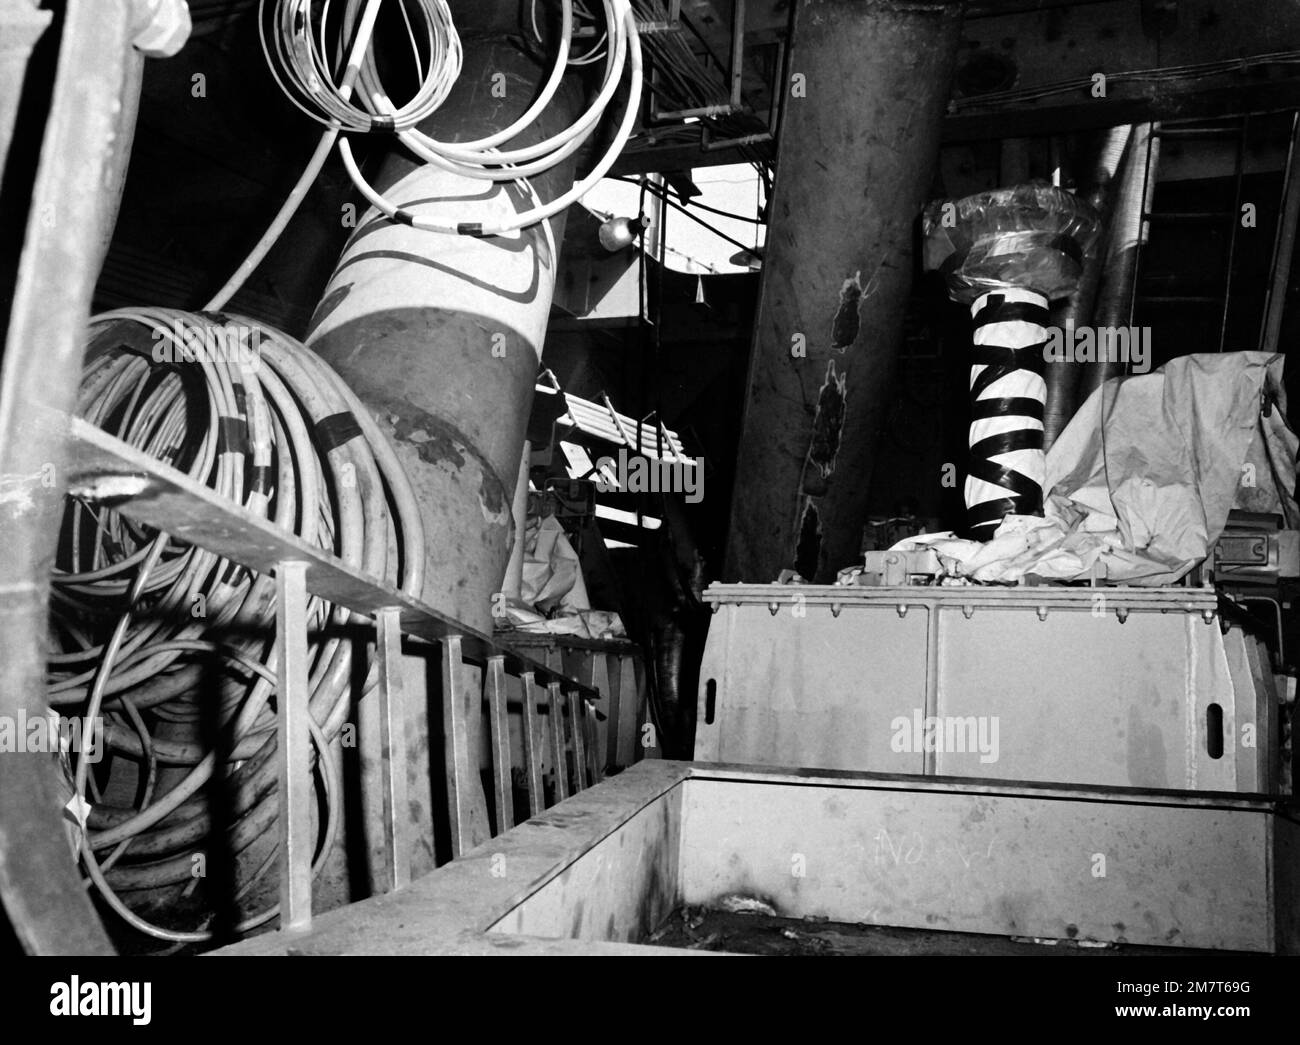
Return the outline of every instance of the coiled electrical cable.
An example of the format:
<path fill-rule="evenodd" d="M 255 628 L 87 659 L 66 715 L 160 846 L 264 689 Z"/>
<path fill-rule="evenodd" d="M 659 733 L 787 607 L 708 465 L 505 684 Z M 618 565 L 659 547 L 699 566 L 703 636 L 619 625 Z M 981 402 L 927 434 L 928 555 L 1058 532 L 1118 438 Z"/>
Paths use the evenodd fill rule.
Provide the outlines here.
<path fill-rule="evenodd" d="M 360 192 L 388 218 L 430 231 L 484 236 L 509 234 L 556 215 L 586 194 L 612 167 L 634 127 L 643 82 L 642 54 L 630 0 L 602 0 L 609 43 L 604 47 L 606 67 L 602 84 L 586 111 L 572 125 L 540 142 L 510 149 L 508 144 L 533 125 L 557 93 L 568 63 L 573 22 L 573 0 L 561 0 L 561 29 L 556 60 L 547 81 L 528 110 L 507 128 L 471 142 L 438 142 L 418 130 L 417 125 L 441 105 L 460 72 L 460 46 L 450 14 L 442 0 L 420 0 L 409 13 L 403 4 L 419 85 L 409 101 L 396 106 L 384 86 L 370 44 L 382 0 L 345 0 L 333 64 L 327 58 L 329 47 L 329 3 L 313 5 L 312 0 L 264 0 L 263 49 L 281 87 L 297 106 L 339 134 L 337 145 L 346 170 Z M 611 144 L 589 174 L 557 199 L 494 223 L 446 221 L 407 212 L 378 193 L 361 173 L 346 133 L 374 131 L 396 134 L 401 143 L 423 161 L 467 178 L 513 183 L 546 172 L 573 155 L 594 132 L 622 82 L 625 65 L 630 68 L 626 106 Z M 343 40 L 351 38 L 347 61 L 337 76 L 332 69 L 343 60 Z M 423 20 L 422 32 L 408 22 L 412 13 Z M 351 102 L 354 86 L 357 104 Z"/>
<path fill-rule="evenodd" d="M 112 753 L 143 766 L 136 805 L 123 806 L 116 788 L 90 806 L 81 853 L 89 878 L 114 910 L 136 928 L 165 940 L 197 943 L 209 934 L 151 926 L 116 895 L 116 891 L 150 889 L 191 881 L 194 858 L 216 830 L 226 831 L 225 849 L 243 855 L 276 821 L 274 582 L 205 550 L 132 522 L 104 505 L 69 498 L 53 581 L 48 699 L 62 714 L 83 717 L 82 736 L 104 719 L 103 739 Z M 390 445 L 365 408 L 329 367 L 301 344 L 251 319 L 141 307 L 93 318 L 77 412 L 86 419 L 343 562 L 419 596 L 423 578 L 424 536 L 413 491 Z M 352 614 L 313 597 L 309 600 L 310 731 L 324 800 L 314 870 L 320 871 L 333 845 L 340 814 L 339 734 L 356 698 L 376 684 L 373 667 L 353 664 L 353 642 L 344 635 Z M 200 789 L 218 783 L 225 789 L 230 823 L 215 823 Z M 70 782 L 79 806 L 94 782 L 83 757 Z M 274 907 L 248 917 L 238 928 L 249 929 L 276 916 Z M 274 848 L 261 861 L 244 889 L 273 865 Z M 161 785 L 160 765 L 180 778 Z"/>

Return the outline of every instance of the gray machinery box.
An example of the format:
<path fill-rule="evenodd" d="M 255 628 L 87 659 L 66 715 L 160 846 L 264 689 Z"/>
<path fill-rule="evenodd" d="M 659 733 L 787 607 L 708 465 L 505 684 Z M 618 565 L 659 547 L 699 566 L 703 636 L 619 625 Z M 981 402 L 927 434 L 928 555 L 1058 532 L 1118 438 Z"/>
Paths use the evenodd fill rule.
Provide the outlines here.
<path fill-rule="evenodd" d="M 697 761 L 1089 785 L 1271 794 L 1281 790 L 1278 699 L 1267 650 L 1255 637 L 1221 620 L 1214 591 L 1200 588 L 714 585 L 705 593 L 714 611 L 701 669 L 694 757 Z"/>

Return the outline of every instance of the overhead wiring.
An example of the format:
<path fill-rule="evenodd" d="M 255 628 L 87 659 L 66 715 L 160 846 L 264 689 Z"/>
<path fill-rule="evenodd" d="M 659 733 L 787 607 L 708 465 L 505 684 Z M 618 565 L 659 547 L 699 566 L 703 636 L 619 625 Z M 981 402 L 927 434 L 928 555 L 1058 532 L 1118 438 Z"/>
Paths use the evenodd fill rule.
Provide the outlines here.
<path fill-rule="evenodd" d="M 310 0 L 265 0 L 272 5 L 263 24 L 263 47 L 280 87 L 298 107 L 339 133 L 337 147 L 347 173 L 366 200 L 391 219 L 426 231 L 480 236 L 509 234 L 554 216 L 584 196 L 611 168 L 634 127 L 643 81 L 641 48 L 630 0 L 602 0 L 608 41 L 603 48 L 606 67 L 602 84 L 586 110 L 567 128 L 539 142 L 511 148 L 509 144 L 533 126 L 555 97 L 570 59 L 570 40 L 574 23 L 574 0 L 561 0 L 561 26 L 556 58 L 548 79 L 529 109 L 509 127 L 470 142 L 439 142 L 417 128 L 440 107 L 460 74 L 461 52 L 458 36 L 444 0 L 418 0 L 408 14 L 418 17 L 422 31 L 407 25 L 420 84 L 407 101 L 397 106 L 383 83 L 370 43 L 382 0 L 345 0 L 340 31 L 354 40 L 346 67 L 337 81 L 328 57 L 328 5 L 313 4 Z M 471 179 L 513 183 L 544 173 L 570 157 L 591 137 L 621 87 L 625 68 L 629 70 L 624 114 L 605 153 L 586 177 L 553 201 L 495 221 L 448 220 L 408 211 L 379 193 L 361 172 L 347 134 L 377 131 L 395 135 L 404 146 L 427 163 Z M 355 85 L 355 101 L 345 88 Z"/>
<path fill-rule="evenodd" d="M 1105 73 L 1105 83 L 1150 82 L 1159 83 L 1202 78 L 1245 71 L 1263 66 L 1300 63 L 1300 50 L 1290 50 L 1212 62 Z M 1013 104 L 1094 89 L 1097 83 L 1094 76 L 1048 83 L 1042 85 L 974 95 L 954 100 L 953 106 L 956 111 Z"/>
<path fill-rule="evenodd" d="M 716 208 L 691 199 L 681 205 L 730 219 L 755 224 L 767 224 L 765 219 L 756 215 L 745 215 Z M 640 179 L 634 176 L 622 175 L 616 179 L 633 184 L 640 184 Z M 657 195 L 666 196 L 666 192 L 658 189 L 650 189 Z"/>
<path fill-rule="evenodd" d="M 461 235 L 507 235 L 549 219 L 583 197 L 612 167 L 634 130 L 644 80 L 639 36 L 630 0 L 602 0 L 605 25 L 596 43 L 576 58 L 570 54 L 576 13 L 594 26 L 595 16 L 582 0 L 560 0 L 560 31 L 552 70 L 533 104 L 509 127 L 469 142 L 438 142 L 417 128 L 443 104 L 460 75 L 464 53 L 446 0 L 415 0 L 398 4 L 418 87 L 403 104 L 395 104 L 384 86 L 372 46 L 382 0 L 346 0 L 331 18 L 330 0 L 260 0 L 259 31 L 263 50 L 274 80 L 293 105 L 326 128 L 304 170 L 270 225 L 238 269 L 205 306 L 209 310 L 223 309 L 272 250 L 336 147 L 350 179 L 368 202 L 392 220 L 429 231 Z M 624 114 L 602 158 L 585 178 L 549 204 L 542 204 L 528 186 L 524 191 L 537 205 L 498 221 L 441 220 L 407 211 L 378 192 L 362 172 L 346 134 L 376 132 L 392 135 L 421 160 L 472 179 L 517 183 L 550 170 L 573 155 L 595 132 L 621 85 L 625 68 L 629 70 Z M 568 128 L 540 142 L 511 149 L 506 146 L 536 123 L 557 94 L 567 68 L 603 61 L 607 64 L 601 87 L 582 115 Z M 530 13 L 536 35 L 540 37 L 535 0 Z"/>

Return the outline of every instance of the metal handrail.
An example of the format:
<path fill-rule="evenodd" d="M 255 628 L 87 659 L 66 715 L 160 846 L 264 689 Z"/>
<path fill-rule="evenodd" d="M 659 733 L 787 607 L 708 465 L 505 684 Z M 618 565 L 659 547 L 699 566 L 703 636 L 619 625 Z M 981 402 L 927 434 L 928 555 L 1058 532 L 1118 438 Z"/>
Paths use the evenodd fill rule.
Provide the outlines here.
<path fill-rule="evenodd" d="M 479 783 L 476 755 L 469 747 L 462 674 L 466 662 L 484 665 L 494 766 L 494 787 L 498 832 L 513 825 L 505 677 L 518 676 L 523 688 L 523 754 L 527 766 L 530 813 L 545 808 L 541 753 L 546 746 L 555 772 L 555 799 L 560 800 L 602 778 L 591 731 L 601 691 L 482 633 L 280 529 L 177 470 L 79 418 L 68 417 L 69 493 L 218 554 L 248 569 L 275 576 L 277 588 L 276 642 L 281 673 L 278 699 L 282 928 L 303 929 L 311 923 L 312 795 L 307 629 L 309 595 L 314 595 L 376 621 L 381 742 L 386 755 L 381 768 L 387 872 L 382 885 L 391 891 L 410 881 L 410 845 L 406 821 L 404 713 L 398 660 L 402 634 L 440 644 L 442 651 L 444 734 L 453 859 L 473 846 L 469 796 Z M 547 708 L 549 724 L 543 739 L 538 707 Z"/>

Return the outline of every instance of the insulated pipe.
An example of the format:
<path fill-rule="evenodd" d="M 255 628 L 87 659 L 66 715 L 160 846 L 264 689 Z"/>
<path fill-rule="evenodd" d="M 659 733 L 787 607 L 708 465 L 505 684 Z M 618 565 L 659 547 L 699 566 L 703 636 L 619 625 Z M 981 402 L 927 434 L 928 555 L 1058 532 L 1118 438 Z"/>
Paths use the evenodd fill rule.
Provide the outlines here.
<path fill-rule="evenodd" d="M 493 598 L 501 589 L 510 549 L 511 508 L 552 295 L 562 218 L 528 228 L 516 237 L 479 238 L 426 232 L 389 221 L 372 208 L 361 217 L 317 308 L 306 342 L 333 366 L 384 424 L 416 488 L 428 536 L 424 599 L 435 608 L 490 633 Z M 469 140 L 510 124 L 527 108 L 545 71 L 511 44 L 495 40 L 467 48 L 462 74 L 448 100 L 420 130 L 443 141 Z M 512 184 L 496 185 L 463 177 L 394 152 L 377 178 L 381 192 L 405 208 L 474 222 L 505 210 L 523 211 L 534 205 L 530 193 Z M 577 90 L 562 90 L 527 139 L 540 139 L 571 123 L 580 103 Z M 531 187 L 542 199 L 551 199 L 572 184 L 572 163 L 534 180 Z"/>
<path fill-rule="evenodd" d="M 1141 124 L 1133 128 L 1124 162 L 1101 282 L 1094 311 L 1094 325 L 1100 328 L 1128 327 L 1132 323 L 1135 286 L 1140 252 L 1149 235 L 1149 224 L 1145 215 L 1150 211 L 1157 177 L 1160 147 L 1157 124 Z M 1109 378 L 1122 375 L 1125 369 L 1124 361 L 1099 359 L 1085 364 L 1080 378 L 1076 406 L 1080 405 Z"/>
<path fill-rule="evenodd" d="M 552 298 L 563 214 L 512 236 L 479 238 L 418 230 L 389 220 L 372 208 L 362 216 L 337 265 L 304 340 L 326 359 L 371 410 L 394 446 L 416 492 L 427 537 L 423 599 L 435 608 L 490 634 L 511 551 L 512 504 Z M 386 160 L 375 182 L 379 191 L 404 210 L 484 224 L 506 212 L 522 212 L 562 194 L 573 182 L 574 162 L 562 164 L 524 186 L 477 181 L 427 164 L 397 150 Z M 461 76 L 444 105 L 419 129 L 439 141 L 472 141 L 514 123 L 528 108 L 547 71 L 504 40 L 482 40 L 466 47 Z M 445 805 L 432 784 L 431 757 L 442 722 L 441 701 L 460 699 L 472 710 L 482 701 L 477 670 L 465 670 L 463 694 L 431 696 L 429 678 L 438 676 L 437 666 L 411 655 L 403 658 L 408 744 L 408 797 L 414 838 L 412 876 L 426 872 L 438 862 L 434 811 Z M 564 84 L 536 124 L 517 141 L 521 145 L 546 138 L 571 124 L 582 106 L 581 93 L 572 82 Z M 487 800 L 474 793 L 466 827 L 472 842 L 488 838 Z M 362 782 L 378 773 L 379 751 L 367 751 L 368 728 L 362 708 Z M 481 715 L 465 716 L 469 752 L 485 751 Z M 380 857 L 370 839 L 372 872 Z"/>
<path fill-rule="evenodd" d="M 799 0 L 795 13 L 778 149 L 779 158 L 742 425 L 724 579 L 771 582 L 788 567 L 810 580 L 828 583 L 839 569 L 859 559 L 876 446 L 888 410 L 894 366 L 902 342 L 904 310 L 911 283 L 914 227 L 932 178 L 960 35 L 962 4 L 920 0 Z"/>
<path fill-rule="evenodd" d="M 1110 227 L 1117 175 L 1132 129 L 1131 125 L 1121 125 L 1102 132 L 1097 156 L 1080 187 L 1082 196 L 1098 213 L 1103 229 L 1095 244 L 1084 256 L 1078 287 L 1060 307 L 1053 312 L 1053 325 L 1068 333 L 1091 324 L 1107 248 L 1107 231 Z M 1075 412 L 1078 383 L 1083 369 L 1081 364 L 1071 359 L 1050 359 L 1044 365 L 1046 396 L 1044 415 L 1044 450 L 1048 451 Z"/>
<path fill-rule="evenodd" d="M 1101 228 L 1095 211 L 1089 204 L 1053 186 L 1032 184 L 978 194 L 958 201 L 938 200 L 927 207 L 923 221 L 926 267 L 945 273 L 951 298 L 970 305 L 974 322 L 970 383 L 969 461 L 965 492 L 969 536 L 988 541 L 1007 514 L 1042 515 L 1045 469 L 1043 426 L 1046 386 L 1042 376 L 1048 349 L 1049 302 L 1069 295 L 1077 288 L 1084 255 L 1093 248 Z"/>
<path fill-rule="evenodd" d="M 1031 290 L 1009 287 L 1005 290 L 984 293 L 971 306 L 974 328 L 970 375 L 969 467 L 964 490 L 968 526 L 974 539 L 987 540 L 1007 514 L 1042 515 L 1045 472 L 1043 422 L 1046 387 L 1042 374 L 1048 322 L 1048 297 Z"/>

